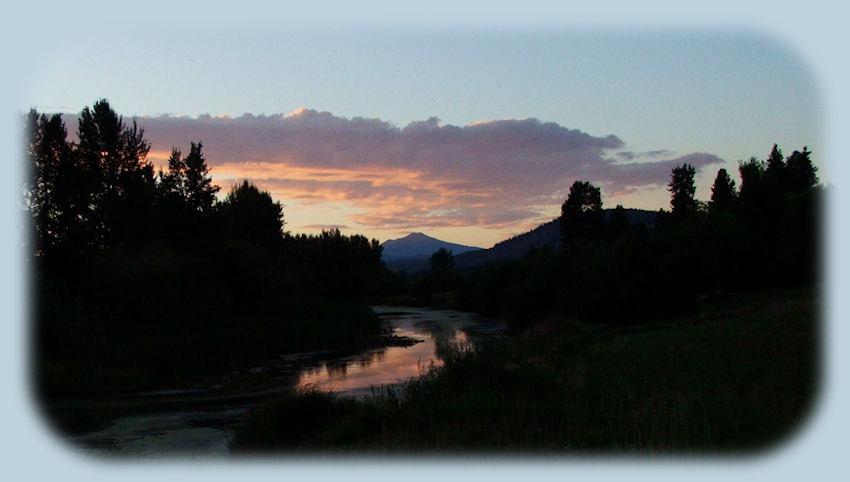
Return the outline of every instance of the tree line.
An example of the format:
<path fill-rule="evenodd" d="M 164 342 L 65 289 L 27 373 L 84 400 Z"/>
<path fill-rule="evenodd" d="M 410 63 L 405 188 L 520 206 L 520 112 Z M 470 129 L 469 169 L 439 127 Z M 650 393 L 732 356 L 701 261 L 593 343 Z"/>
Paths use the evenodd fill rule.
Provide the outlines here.
<path fill-rule="evenodd" d="M 25 159 L 29 173 L 23 190 L 30 231 L 28 249 L 33 275 L 33 315 L 35 323 L 36 373 L 45 391 L 61 392 L 159 384 L 197 372 L 215 370 L 263 355 L 350 342 L 376 334 L 381 328 L 363 300 L 377 291 L 392 278 L 381 263 L 381 247 L 377 240 L 330 230 L 317 235 L 293 235 L 285 231 L 284 206 L 247 180 L 235 185 L 220 199 L 200 142 L 190 142 L 186 152 L 174 147 L 166 165 L 156 171 L 147 157 L 151 146 L 135 121 L 127 123 L 104 99 L 81 111 L 74 140 L 70 137 L 61 116 L 30 111 L 26 118 Z"/>
<path fill-rule="evenodd" d="M 604 217 L 601 190 L 585 179 L 574 182 L 561 208 L 562 247 L 529 251 L 524 259 L 494 263 L 467 271 L 454 268 L 450 252 L 434 253 L 429 281 L 407 286 L 383 266 L 379 241 L 331 230 L 313 236 L 286 233 L 283 206 L 250 182 L 242 181 L 220 199 L 200 142 L 189 142 L 188 153 L 174 147 L 166 167 L 156 171 L 147 158 L 150 146 L 136 122 L 126 123 L 104 99 L 80 112 L 75 139 L 70 139 L 61 117 L 31 111 L 27 117 L 26 161 L 30 172 L 24 190 L 24 205 L 30 221 L 29 261 L 32 266 L 35 370 L 41 390 L 52 393 L 151 386 L 235 365 L 257 357 L 360 341 L 380 331 L 378 319 L 368 311 L 364 298 L 404 291 L 453 291 L 460 308 L 508 317 L 517 329 L 548 314 L 605 323 L 636 323 L 674 317 L 694 310 L 700 300 L 723 292 L 815 283 L 818 276 L 818 235 L 821 188 L 807 147 L 786 157 L 776 145 L 765 162 L 755 158 L 739 162 L 740 187 L 724 169 L 718 170 L 709 201 L 697 200 L 693 165 L 674 167 L 668 186 L 671 196 L 670 211 L 660 210 L 653 227 L 631 223 L 622 205 Z"/>
<path fill-rule="evenodd" d="M 525 259 L 497 263 L 464 273 L 452 287 L 458 290 L 463 308 L 508 317 L 517 328 L 550 313 L 591 321 L 624 324 L 671 318 L 693 311 L 701 300 L 726 292 L 811 284 L 819 279 L 819 218 L 822 189 L 807 146 L 785 158 L 775 144 L 766 162 L 755 157 L 739 162 L 740 184 L 738 188 L 725 169 L 718 170 L 708 202 L 696 199 L 695 168 L 688 164 L 673 167 L 668 187 L 671 197 L 669 210 L 660 210 L 654 227 L 631 223 L 620 205 L 606 219 L 600 189 L 587 180 L 575 180 L 560 210 L 561 248 L 530 251 Z"/>

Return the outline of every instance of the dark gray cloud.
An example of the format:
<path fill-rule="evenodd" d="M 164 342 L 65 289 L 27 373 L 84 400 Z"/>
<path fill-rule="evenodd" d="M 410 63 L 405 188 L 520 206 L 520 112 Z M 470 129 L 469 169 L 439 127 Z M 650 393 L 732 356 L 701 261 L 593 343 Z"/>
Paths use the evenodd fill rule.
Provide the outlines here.
<path fill-rule="evenodd" d="M 336 229 L 341 230 L 345 230 L 349 228 L 349 225 L 333 224 L 315 224 L 311 225 L 302 226 L 300 227 L 304 229 L 319 230 L 332 230 Z"/>
<path fill-rule="evenodd" d="M 723 161 L 710 153 L 678 155 L 666 150 L 638 153 L 626 151 L 624 142 L 615 135 L 598 136 L 537 119 L 496 120 L 460 126 L 442 124 L 435 116 L 400 128 L 379 119 L 339 117 L 327 112 L 301 109 L 289 115 L 223 117 L 201 116 L 197 118 L 165 116 L 136 119 L 152 145 L 151 159 L 163 163 L 173 146 L 186 150 L 190 141 L 203 142 L 206 159 L 217 179 L 225 188 L 242 178 L 251 179 L 281 199 L 308 203 L 328 200 L 347 202 L 365 210 L 351 221 L 375 227 L 458 226 L 508 226 L 539 216 L 541 208 L 561 203 L 574 179 L 588 180 L 602 187 L 606 197 L 647 187 L 667 185 L 671 168 L 686 161 L 698 169 Z"/>
<path fill-rule="evenodd" d="M 641 159 L 653 159 L 661 157 L 668 157 L 676 154 L 672 151 L 668 150 L 652 150 L 654 151 L 640 152 L 624 151 L 616 153 L 616 157 L 625 161 L 635 161 Z"/>

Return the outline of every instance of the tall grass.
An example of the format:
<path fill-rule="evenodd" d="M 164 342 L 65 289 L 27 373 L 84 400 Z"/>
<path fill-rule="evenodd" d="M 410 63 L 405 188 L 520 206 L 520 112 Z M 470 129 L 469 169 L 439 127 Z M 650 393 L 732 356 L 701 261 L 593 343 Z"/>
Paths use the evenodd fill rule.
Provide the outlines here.
<path fill-rule="evenodd" d="M 403 453 L 527 452 L 539 453 L 610 452 L 692 453 L 751 452 L 773 447 L 802 423 L 813 399 L 817 380 L 815 298 L 811 291 L 779 291 L 733 296 L 703 308 L 701 314 L 671 323 L 625 329 L 561 325 L 503 343 L 457 350 L 440 368 L 431 368 L 400 390 L 378 389 L 362 402 L 316 392 L 292 394 L 254 414 L 235 437 L 235 451 L 280 450 L 329 450 Z"/>

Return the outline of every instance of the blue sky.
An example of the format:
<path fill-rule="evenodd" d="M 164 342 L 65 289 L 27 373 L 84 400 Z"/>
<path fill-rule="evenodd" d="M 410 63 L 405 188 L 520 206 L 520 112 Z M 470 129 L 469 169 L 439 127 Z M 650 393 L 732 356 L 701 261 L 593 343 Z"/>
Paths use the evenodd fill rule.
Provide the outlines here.
<path fill-rule="evenodd" d="M 696 153 L 711 154 L 717 160 L 698 172 L 698 196 L 706 200 L 717 168 L 735 172 L 738 160 L 766 156 L 775 141 L 788 152 L 808 145 L 818 163 L 821 144 L 820 117 L 821 97 L 809 66 L 778 38 L 732 29 L 662 30 L 644 29 L 598 30 L 551 28 L 392 29 L 231 28 L 224 30 L 188 26 L 180 29 L 154 28 L 134 38 L 121 31 L 73 38 L 48 50 L 24 96 L 19 99 L 17 109 L 75 113 L 103 97 L 128 118 L 139 116 L 140 124 L 151 132 L 158 116 L 266 116 L 292 113 L 303 107 L 344 119 L 376 119 L 398 128 L 437 117 L 441 126 L 459 126 L 516 119 L 534 119 L 601 138 L 612 135 L 622 140 L 622 147 L 598 153 L 600 159 L 640 155 L 641 162 L 672 162 Z M 636 185 L 606 185 L 611 179 L 591 177 L 592 171 L 568 169 L 574 152 L 562 155 L 563 170 L 551 161 L 545 171 L 524 152 L 517 151 L 512 164 L 495 166 L 517 182 L 531 170 L 562 185 L 545 186 L 547 199 L 505 199 L 519 204 L 524 214 L 494 216 L 492 205 L 487 216 L 447 216 L 458 207 L 458 198 L 435 193 L 445 202 L 430 201 L 431 210 L 416 215 L 395 210 L 395 219 L 405 216 L 408 222 L 387 223 L 389 216 L 370 216 L 381 204 L 358 202 L 363 193 L 329 197 L 325 203 L 305 200 L 303 190 L 277 189 L 255 168 L 250 177 L 287 205 L 288 228 L 295 232 L 314 232 L 330 225 L 385 240 L 412 231 L 425 231 L 449 240 L 486 247 L 556 217 L 568 185 L 579 176 L 602 186 L 605 205 L 655 209 L 669 206 L 665 173 Z M 215 175 L 217 163 L 231 164 L 227 176 L 219 176 L 225 191 L 240 175 L 233 165 L 241 154 L 237 150 L 222 158 L 222 140 L 195 128 L 191 138 L 159 136 L 154 144 L 153 162 L 163 162 L 172 146 L 185 148 L 189 141 L 203 140 Z M 385 203 L 419 205 L 429 202 L 417 196 L 396 196 Z M 486 162 L 485 158 L 468 153 L 449 162 Z M 363 168 L 363 157 L 348 160 L 351 169 Z M 497 186 L 506 192 L 515 192 L 509 181 Z M 229 141 L 238 143 L 243 152 L 262 148 Z M 305 157 L 296 164 L 302 167 L 314 160 Z M 287 148 L 280 144 L 269 158 Z M 242 139 L 256 137 L 246 132 Z"/>
<path fill-rule="evenodd" d="M 228 144 L 240 146 L 225 157 L 221 140 L 197 127 L 182 137 L 156 134 L 151 160 L 162 163 L 172 147 L 186 148 L 189 141 L 204 140 L 208 159 L 225 190 L 240 177 L 250 177 L 287 205 L 288 228 L 294 232 L 313 232 L 330 225 L 384 240 L 420 230 L 452 241 L 486 247 L 555 217 L 571 182 L 580 177 L 602 186 L 605 205 L 656 209 L 669 206 L 665 186 L 670 165 L 698 153 L 715 156 L 698 174 L 698 196 L 706 200 L 717 168 L 736 172 L 737 160 L 766 156 L 775 141 L 789 153 L 808 145 L 818 163 L 821 144 L 820 95 L 809 66 L 778 38 L 734 29 L 661 30 L 655 29 L 594 30 L 557 28 L 344 29 L 332 31 L 302 27 L 284 30 L 267 27 L 219 30 L 201 27 L 152 28 L 135 36 L 107 30 L 105 35 L 82 35 L 51 46 L 18 104 L 17 109 L 75 113 L 100 98 L 107 98 L 118 111 L 154 133 L 158 116 L 284 116 L 304 108 L 330 114 L 335 119 L 376 119 L 398 129 L 436 117 L 440 126 L 459 127 L 510 120 L 533 119 L 600 138 L 616 136 L 622 145 L 596 153 L 596 163 L 609 159 L 638 159 L 634 167 L 665 161 L 668 168 L 639 184 L 617 183 L 592 169 L 570 169 L 582 155 L 576 145 L 555 160 L 531 159 L 537 153 L 517 148 L 505 162 L 491 167 L 504 173 L 496 184 L 519 209 L 497 213 L 495 196 L 475 212 L 459 212 L 461 199 L 432 189 L 428 200 L 411 192 L 365 203 L 362 190 L 381 182 L 374 177 L 346 195 L 332 195 L 320 203 L 308 192 L 280 187 L 287 171 L 265 176 L 256 170 L 241 175 L 236 166 L 241 152 L 259 151 L 258 156 L 295 169 L 316 162 L 309 152 L 296 161 L 280 155 L 288 146 L 276 143 L 276 152 L 262 151 L 274 142 L 247 132 Z M 510 183 L 535 180 L 528 173 L 556 181 L 532 199 L 528 190 Z M 483 153 L 476 155 L 465 146 L 463 155 L 447 158 L 449 163 L 488 163 Z M 400 203 L 431 208 L 416 213 L 385 210 Z M 414 172 L 422 169 L 411 159 L 396 159 L 393 165 Z M 375 167 L 363 157 L 347 160 L 347 169 Z M 333 153 L 335 168 L 345 163 L 345 152 Z M 433 156 L 446 156 L 444 147 L 428 146 Z M 481 170 L 456 172 L 467 181 Z M 343 192 L 342 186 L 325 185 L 325 191 Z M 216 165 L 229 164 L 226 176 Z"/>

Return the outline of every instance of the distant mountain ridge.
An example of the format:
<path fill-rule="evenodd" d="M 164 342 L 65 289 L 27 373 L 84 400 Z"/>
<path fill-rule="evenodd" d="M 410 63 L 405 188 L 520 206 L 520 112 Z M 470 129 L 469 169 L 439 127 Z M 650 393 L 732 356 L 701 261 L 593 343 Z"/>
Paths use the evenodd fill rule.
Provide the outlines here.
<path fill-rule="evenodd" d="M 453 250 L 454 266 L 458 268 L 467 268 L 493 262 L 523 258 L 532 248 L 539 250 L 547 246 L 552 249 L 557 249 L 561 244 L 561 235 L 559 217 L 532 230 L 496 244 L 488 249 L 475 248 L 471 250 L 464 251 Z M 391 240 L 384 243 L 384 259 L 391 270 L 396 271 L 406 271 L 410 273 L 429 269 L 429 262 L 430 254 L 440 247 L 435 248 L 426 255 L 404 257 L 386 258 L 386 244 L 392 242 L 401 240 Z M 628 208 L 624 211 L 631 225 L 642 224 L 648 228 L 654 227 L 659 212 Z M 605 209 L 605 216 L 606 222 L 610 217 L 614 209 Z M 421 233 L 415 233 L 430 239 L 435 240 Z M 453 244 L 442 242 L 449 246 Z"/>
<path fill-rule="evenodd" d="M 411 233 L 406 236 L 401 238 L 388 240 L 383 243 L 382 259 L 388 263 L 408 259 L 429 257 L 436 251 L 443 248 L 451 252 L 455 256 L 468 252 L 478 250 L 482 250 L 482 248 L 447 242 L 428 236 L 420 232 L 415 233 Z"/>
<path fill-rule="evenodd" d="M 496 244 L 491 248 L 479 252 L 467 253 L 454 257 L 454 266 L 459 267 L 470 267 L 492 262 L 523 258 L 532 248 L 539 250 L 547 246 L 552 249 L 558 248 L 561 244 L 561 237 L 560 218 L 556 218 L 532 230 Z M 625 214 L 631 225 L 642 224 L 648 228 L 654 227 L 659 212 L 636 209 L 624 208 Z M 609 219 L 614 209 L 604 209 L 606 223 Z"/>

